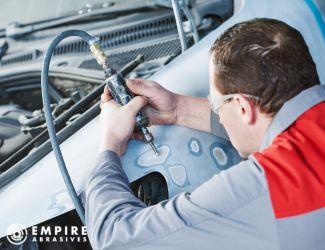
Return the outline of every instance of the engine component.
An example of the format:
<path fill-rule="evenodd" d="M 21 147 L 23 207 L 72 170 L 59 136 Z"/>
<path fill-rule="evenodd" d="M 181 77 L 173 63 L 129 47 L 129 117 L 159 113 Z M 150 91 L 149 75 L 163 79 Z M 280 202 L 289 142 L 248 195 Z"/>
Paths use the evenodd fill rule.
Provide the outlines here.
<path fill-rule="evenodd" d="M 35 144 L 40 145 L 48 139 L 48 134 L 46 130 L 44 130 L 37 135 L 37 136 L 27 143 L 4 161 L 4 162 L 0 164 L 0 172 L 6 171 L 6 173 L 0 175 L 0 188 L 4 186 L 11 181 L 16 177 L 28 169 L 31 165 L 22 163 L 12 167 L 12 165 L 16 163 L 20 160 L 33 148 Z M 80 100 L 76 97 L 77 102 L 65 112 L 55 119 L 55 123 L 56 129 L 61 129 L 69 120 L 70 122 L 71 117 L 76 115 L 80 112 L 86 107 L 97 99 L 103 91 L 103 88 L 107 85 L 103 82 L 86 96 Z M 85 122 L 99 114 L 99 103 L 93 106 L 87 111 L 81 115 L 79 115 L 79 121 L 74 123 L 67 127 L 61 133 L 65 135 L 61 139 L 69 137 L 75 130 L 79 126 Z M 133 60 L 127 64 L 120 70 L 121 75 L 125 76 L 133 70 L 140 64 L 144 61 L 143 55 L 138 55 L 135 60 Z M 48 146 L 44 145 L 37 149 L 31 156 L 35 157 L 34 160 L 38 159 L 43 156 L 50 151 Z M 30 126 L 28 130 L 32 132 Z M 43 130 L 46 127 L 42 125 Z M 80 124 L 77 127 L 76 123 Z M 10 171 L 7 169 L 11 168 Z M 68 131 L 70 132 L 63 132 Z"/>
<path fill-rule="evenodd" d="M 32 114 L 30 112 L 20 109 L 19 106 L 13 105 L 2 105 L 0 108 L 0 163 L 5 160 L 22 146 L 32 139 L 32 136 L 28 133 L 21 133 L 21 125 L 18 120 L 21 115 L 27 116 Z"/>
<path fill-rule="evenodd" d="M 0 61 L 2 58 L 6 53 L 9 47 L 8 42 L 3 39 L 0 39 Z"/>
<path fill-rule="evenodd" d="M 137 197 L 141 200 L 148 206 L 154 205 L 160 202 L 160 201 L 168 199 L 168 189 L 167 184 L 163 176 L 159 173 L 153 172 L 132 183 L 131 184 L 131 188 Z"/>

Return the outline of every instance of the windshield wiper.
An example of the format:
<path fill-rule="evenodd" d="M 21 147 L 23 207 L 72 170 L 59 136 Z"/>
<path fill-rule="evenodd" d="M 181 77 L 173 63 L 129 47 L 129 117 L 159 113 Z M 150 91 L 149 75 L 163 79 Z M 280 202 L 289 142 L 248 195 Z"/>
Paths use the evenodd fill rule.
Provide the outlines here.
<path fill-rule="evenodd" d="M 158 6 L 150 4 L 150 1 L 146 2 L 142 1 L 134 1 L 131 6 L 130 4 L 126 5 L 117 5 L 107 8 L 94 10 L 89 13 L 85 13 L 81 14 L 54 19 L 38 22 L 27 24 L 22 24 L 18 22 L 13 22 L 5 28 L 5 36 L 14 39 L 33 32 L 53 27 L 57 27 L 71 23 L 78 22 L 97 17 L 112 15 L 114 16 L 117 15 L 132 13 L 136 11 L 151 9 Z"/>

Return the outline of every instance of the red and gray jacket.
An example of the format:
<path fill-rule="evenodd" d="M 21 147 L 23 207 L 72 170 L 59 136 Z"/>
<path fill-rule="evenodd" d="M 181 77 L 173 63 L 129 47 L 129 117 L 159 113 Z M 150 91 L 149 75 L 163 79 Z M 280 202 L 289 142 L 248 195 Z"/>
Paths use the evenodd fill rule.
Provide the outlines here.
<path fill-rule="evenodd" d="M 120 160 L 114 152 L 106 151 L 100 154 L 96 166 L 90 175 L 86 189 L 86 221 L 89 238 L 94 249 L 247 249 L 285 249 L 318 250 L 325 249 L 325 86 L 317 85 L 304 91 L 284 104 L 273 120 L 267 131 L 259 152 L 254 153 L 246 160 L 214 176 L 191 193 L 182 193 L 155 206 L 147 207 L 135 197 L 129 187 L 127 177 L 123 171 Z M 211 125 L 213 132 L 221 136 L 222 130 L 215 122 Z M 216 117 L 212 117 L 212 121 L 216 121 Z"/>

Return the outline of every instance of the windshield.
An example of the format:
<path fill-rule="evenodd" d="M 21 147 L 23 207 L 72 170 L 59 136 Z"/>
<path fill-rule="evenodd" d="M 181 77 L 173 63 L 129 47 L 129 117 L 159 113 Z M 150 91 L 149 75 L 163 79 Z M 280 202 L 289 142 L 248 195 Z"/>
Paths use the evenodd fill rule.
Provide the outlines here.
<path fill-rule="evenodd" d="M 54 1 L 50 0 L 2 0 L 1 3 L 2 5 L 0 9 L 0 29 L 6 26 L 12 22 L 17 22 L 23 24 L 25 24 L 53 19 L 81 14 L 88 13 L 95 10 L 110 8 L 114 7 L 117 5 L 124 4 L 130 6 L 134 4 L 140 2 L 134 0 L 130 1 L 124 0 L 58 0 Z M 141 2 L 146 2 L 145 0 Z"/>

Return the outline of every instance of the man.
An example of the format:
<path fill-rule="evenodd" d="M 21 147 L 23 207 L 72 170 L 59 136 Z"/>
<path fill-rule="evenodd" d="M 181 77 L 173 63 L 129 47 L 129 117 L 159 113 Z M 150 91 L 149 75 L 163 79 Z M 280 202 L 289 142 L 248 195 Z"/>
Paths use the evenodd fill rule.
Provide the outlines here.
<path fill-rule="evenodd" d="M 86 189 L 86 222 L 90 241 L 94 249 L 318 249 L 325 249 L 325 86 L 320 85 L 316 69 L 307 46 L 299 32 L 282 22 L 270 19 L 256 19 L 235 25 L 224 32 L 216 41 L 211 49 L 211 58 L 209 67 L 211 116 L 208 100 L 174 94 L 154 82 L 142 80 L 130 80 L 126 83 L 132 91 L 139 95 L 123 108 L 113 101 L 106 89 L 102 97 L 103 103 L 101 117 L 103 127 L 99 158 L 96 166 L 90 175 Z M 145 111 L 152 124 L 176 124 L 217 134 L 224 133 L 224 127 L 233 145 L 246 160 L 214 176 L 191 193 L 184 193 L 151 207 L 147 207 L 133 195 L 128 185 L 128 180 L 122 169 L 120 159 L 125 151 L 129 138 L 140 138 L 133 133 L 136 113 L 146 105 Z"/>

